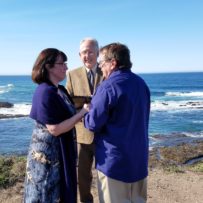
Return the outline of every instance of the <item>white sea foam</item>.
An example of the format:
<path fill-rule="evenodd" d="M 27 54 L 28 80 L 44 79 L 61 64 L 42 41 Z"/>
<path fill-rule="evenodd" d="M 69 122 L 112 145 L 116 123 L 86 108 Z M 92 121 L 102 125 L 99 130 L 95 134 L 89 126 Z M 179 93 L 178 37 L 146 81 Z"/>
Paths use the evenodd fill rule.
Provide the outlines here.
<path fill-rule="evenodd" d="M 203 92 L 166 92 L 166 96 L 171 96 L 186 97 L 203 97 Z"/>
<path fill-rule="evenodd" d="M 188 100 L 184 101 L 160 101 L 158 100 L 151 103 L 151 110 L 154 111 L 164 111 L 181 110 L 198 110 L 202 109 L 203 111 L 203 101 L 200 100 L 196 101 L 192 101 Z"/>
<path fill-rule="evenodd" d="M 10 91 L 14 86 L 13 84 L 8 84 L 6 85 L 0 86 L 0 94 L 6 93 Z"/>
<path fill-rule="evenodd" d="M 14 87 L 14 85 L 13 84 L 9 84 L 6 86 L 10 87 Z"/>
<path fill-rule="evenodd" d="M 184 132 L 182 133 L 186 135 L 186 136 L 195 138 L 198 137 L 203 137 L 203 131 L 199 131 L 201 132 L 190 132 L 192 133 L 188 132 Z"/>
<path fill-rule="evenodd" d="M 0 114 L 9 115 L 25 115 L 25 116 L 29 115 L 31 107 L 31 104 L 22 103 L 20 104 L 13 104 L 15 105 L 11 108 L 0 108 Z"/>
<path fill-rule="evenodd" d="M 192 122 L 192 123 L 203 124 L 203 120 L 195 120 L 193 121 Z"/>

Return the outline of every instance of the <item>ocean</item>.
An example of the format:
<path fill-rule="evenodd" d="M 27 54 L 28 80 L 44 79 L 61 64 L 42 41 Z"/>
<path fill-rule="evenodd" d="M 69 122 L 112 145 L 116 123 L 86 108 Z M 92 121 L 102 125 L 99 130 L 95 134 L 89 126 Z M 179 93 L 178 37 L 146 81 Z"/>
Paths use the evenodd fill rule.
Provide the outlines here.
<path fill-rule="evenodd" d="M 169 73 L 139 74 L 147 83 L 151 92 L 151 109 L 149 129 L 150 148 L 158 146 L 169 146 L 179 144 L 183 142 L 190 142 L 196 140 L 203 140 L 203 72 L 193 72 L 188 73 Z M 36 86 L 32 81 L 30 76 L 0 76 L 0 102 L 9 102 L 15 105 L 11 108 L 0 108 L 0 155 L 15 154 L 22 155 L 27 154 L 28 147 L 31 139 L 32 130 L 34 122 L 28 117 L 31 106 L 32 96 Z M 12 118 L 1 118 L 5 115 L 12 115 Z M 65 80 L 61 83 L 65 86 Z M 18 117 L 18 115 L 23 115 L 23 117 Z"/>

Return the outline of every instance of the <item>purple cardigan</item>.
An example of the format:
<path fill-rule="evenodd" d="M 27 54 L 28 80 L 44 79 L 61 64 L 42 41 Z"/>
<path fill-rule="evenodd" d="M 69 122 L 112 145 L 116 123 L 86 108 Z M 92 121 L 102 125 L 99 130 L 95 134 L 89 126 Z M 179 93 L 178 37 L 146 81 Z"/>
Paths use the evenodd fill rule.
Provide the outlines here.
<path fill-rule="evenodd" d="M 39 123 L 43 125 L 48 124 L 57 124 L 69 118 L 74 115 L 70 112 L 70 108 L 64 101 L 57 93 L 57 88 L 51 82 L 41 83 L 43 84 L 38 85 L 34 94 L 32 104 L 32 108 L 30 113 L 30 117 Z M 62 201 L 68 203 L 76 203 L 77 199 L 77 189 L 76 166 L 76 160 L 77 152 L 75 146 L 75 129 L 73 128 L 72 130 L 57 137 L 60 143 L 60 150 L 59 148 L 61 167 L 61 181 L 60 186 Z M 70 101 L 72 101 L 66 90 L 63 86 L 59 85 L 58 88 L 64 92 L 68 97 Z"/>

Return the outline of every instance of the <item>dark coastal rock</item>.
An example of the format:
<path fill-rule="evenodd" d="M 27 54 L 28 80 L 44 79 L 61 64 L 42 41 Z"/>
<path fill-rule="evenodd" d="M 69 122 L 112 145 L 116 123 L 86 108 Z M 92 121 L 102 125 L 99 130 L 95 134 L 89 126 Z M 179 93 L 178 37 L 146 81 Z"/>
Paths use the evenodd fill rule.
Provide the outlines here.
<path fill-rule="evenodd" d="M 8 102 L 0 102 L 0 108 L 9 108 L 13 107 L 13 104 Z"/>
<path fill-rule="evenodd" d="M 183 138 L 187 137 L 185 134 L 181 133 L 172 133 L 170 134 L 166 135 L 168 134 L 165 135 L 161 134 L 157 134 L 153 135 L 154 138 L 162 140 L 166 140 L 178 138 Z"/>
<path fill-rule="evenodd" d="M 202 161 L 203 153 L 203 142 L 202 140 L 198 140 L 191 143 L 183 143 L 175 146 L 167 147 L 157 147 L 153 149 L 150 151 L 149 166 L 151 168 L 159 167 L 162 168 L 171 166 L 175 165 L 176 166 L 182 166 L 189 163 L 193 160 L 200 161 Z"/>
<path fill-rule="evenodd" d="M 195 108 L 202 109 L 203 107 L 202 108 L 203 103 L 201 102 L 188 102 L 187 101 L 186 106 L 192 106 L 190 107 Z"/>
<path fill-rule="evenodd" d="M 0 114 L 0 119 L 11 118 L 16 118 L 23 117 L 27 117 L 27 115 L 17 114 L 18 115 L 4 114 Z"/>
<path fill-rule="evenodd" d="M 197 106 L 202 104 L 199 102 L 187 102 L 186 105 Z"/>

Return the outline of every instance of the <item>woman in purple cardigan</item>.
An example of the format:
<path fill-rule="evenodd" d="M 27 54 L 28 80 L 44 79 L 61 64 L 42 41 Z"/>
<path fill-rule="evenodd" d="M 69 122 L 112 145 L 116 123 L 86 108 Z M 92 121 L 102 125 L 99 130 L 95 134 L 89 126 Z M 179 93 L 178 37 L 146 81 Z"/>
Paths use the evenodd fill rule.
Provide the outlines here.
<path fill-rule="evenodd" d="M 38 202 L 49 203 L 54 202 L 77 203 L 76 160 L 75 130 L 74 125 L 81 120 L 86 111 L 84 107 L 77 115 L 72 101 L 65 88 L 58 84 L 66 77 L 67 64 L 66 66 L 67 56 L 62 52 L 53 48 L 49 48 L 42 51 L 39 55 L 34 65 L 32 72 L 32 80 L 39 85 L 38 86 L 34 94 L 30 116 L 35 122 L 35 126 L 33 131 L 32 138 L 28 154 L 27 161 L 24 198 L 24 202 Z"/>

